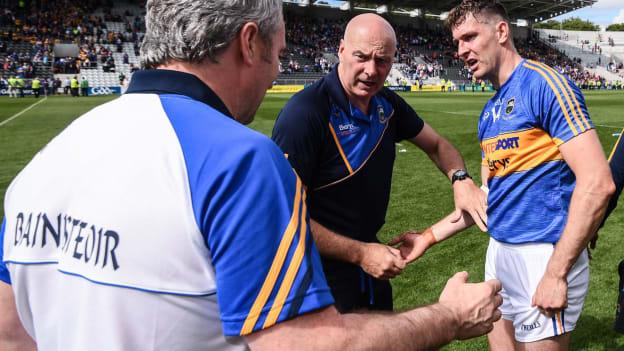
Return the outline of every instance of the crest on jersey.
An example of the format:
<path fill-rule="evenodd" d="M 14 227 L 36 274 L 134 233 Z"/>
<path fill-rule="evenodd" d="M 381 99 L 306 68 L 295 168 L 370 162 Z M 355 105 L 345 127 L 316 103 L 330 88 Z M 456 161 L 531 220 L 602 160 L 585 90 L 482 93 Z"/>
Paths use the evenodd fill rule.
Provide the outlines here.
<path fill-rule="evenodd" d="M 508 100 L 505 111 L 506 114 L 510 114 L 513 112 L 515 105 L 515 97 L 512 97 L 512 98 Z"/>
<path fill-rule="evenodd" d="M 378 115 L 379 121 L 380 123 L 384 124 L 387 122 L 387 118 L 385 115 L 384 109 L 383 109 L 382 105 L 378 105 L 377 108 Z"/>

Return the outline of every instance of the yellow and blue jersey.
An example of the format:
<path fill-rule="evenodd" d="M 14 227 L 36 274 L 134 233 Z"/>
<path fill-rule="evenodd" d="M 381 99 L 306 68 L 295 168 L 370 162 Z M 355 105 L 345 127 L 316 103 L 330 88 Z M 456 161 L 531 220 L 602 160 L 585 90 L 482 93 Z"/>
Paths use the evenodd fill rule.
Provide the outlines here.
<path fill-rule="evenodd" d="M 487 103 L 481 114 L 478 125 L 478 131 L 484 166 L 489 168 L 487 183 L 490 189 L 488 197 L 488 226 L 491 236 L 499 241 L 510 243 L 543 242 L 556 243 L 564 228 L 567 218 L 569 204 L 575 184 L 575 177 L 560 153 L 559 146 L 593 127 L 581 92 L 571 81 L 547 65 L 532 60 L 523 60 L 516 68 L 508 80 Z"/>

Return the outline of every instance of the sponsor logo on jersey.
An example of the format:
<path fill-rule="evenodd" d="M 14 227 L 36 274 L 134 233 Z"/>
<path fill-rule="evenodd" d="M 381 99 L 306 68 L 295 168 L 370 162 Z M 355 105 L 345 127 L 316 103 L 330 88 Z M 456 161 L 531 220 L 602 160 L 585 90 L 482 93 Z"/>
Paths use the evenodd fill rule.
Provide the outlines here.
<path fill-rule="evenodd" d="M 519 148 L 519 141 L 520 137 L 512 137 L 508 138 L 503 138 L 483 145 L 483 150 L 486 154 L 490 154 L 496 151 L 501 150 L 506 150 Z"/>
<path fill-rule="evenodd" d="M 15 219 L 15 229 L 13 241 L 14 248 L 22 247 L 29 249 L 36 249 L 54 246 L 62 254 L 69 257 L 100 268 L 111 268 L 116 271 L 120 267 L 116 251 L 120 243 L 120 235 L 115 231 L 63 214 L 52 216 L 42 212 L 38 213 L 27 213 L 19 212 Z"/>
<path fill-rule="evenodd" d="M 360 130 L 360 128 L 352 123 L 346 123 L 344 124 L 339 124 L 338 127 L 339 131 L 339 135 L 343 136 L 347 136 L 356 133 Z"/>
<path fill-rule="evenodd" d="M 509 157 L 506 158 L 493 160 L 488 160 L 488 165 L 491 172 L 497 171 L 502 168 L 502 169 L 506 169 L 509 165 L 511 163 Z"/>

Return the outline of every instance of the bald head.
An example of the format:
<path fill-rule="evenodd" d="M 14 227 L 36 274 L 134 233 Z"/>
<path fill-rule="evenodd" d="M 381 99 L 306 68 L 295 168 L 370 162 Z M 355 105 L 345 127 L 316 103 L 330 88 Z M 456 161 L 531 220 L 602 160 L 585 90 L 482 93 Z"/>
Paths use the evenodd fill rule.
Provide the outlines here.
<path fill-rule="evenodd" d="M 338 75 L 342 85 L 350 101 L 363 112 L 367 113 L 370 99 L 383 88 L 384 82 L 390 72 L 396 51 L 396 37 L 392 26 L 383 18 L 374 14 L 363 14 L 355 17 L 347 24 L 344 37 L 341 41 L 338 53 L 340 63 L 338 67 Z"/>
<path fill-rule="evenodd" d="M 349 45 L 354 42 L 360 42 L 364 41 L 374 45 L 375 46 L 384 46 L 396 50 L 396 37 L 395 32 L 391 25 L 382 17 L 378 15 L 369 13 L 356 16 L 349 21 L 346 27 L 344 37 L 345 44 Z"/>

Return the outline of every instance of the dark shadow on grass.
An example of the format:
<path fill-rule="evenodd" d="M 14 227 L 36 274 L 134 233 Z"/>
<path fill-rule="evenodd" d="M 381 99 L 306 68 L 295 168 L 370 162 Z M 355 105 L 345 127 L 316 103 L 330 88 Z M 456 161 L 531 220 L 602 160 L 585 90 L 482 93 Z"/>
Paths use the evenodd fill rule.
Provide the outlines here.
<path fill-rule="evenodd" d="M 600 319 L 589 315 L 582 315 L 576 328 L 572 333 L 570 347 L 570 351 L 581 350 L 590 350 L 624 351 L 624 335 L 618 333 L 613 330 L 614 317 Z"/>

